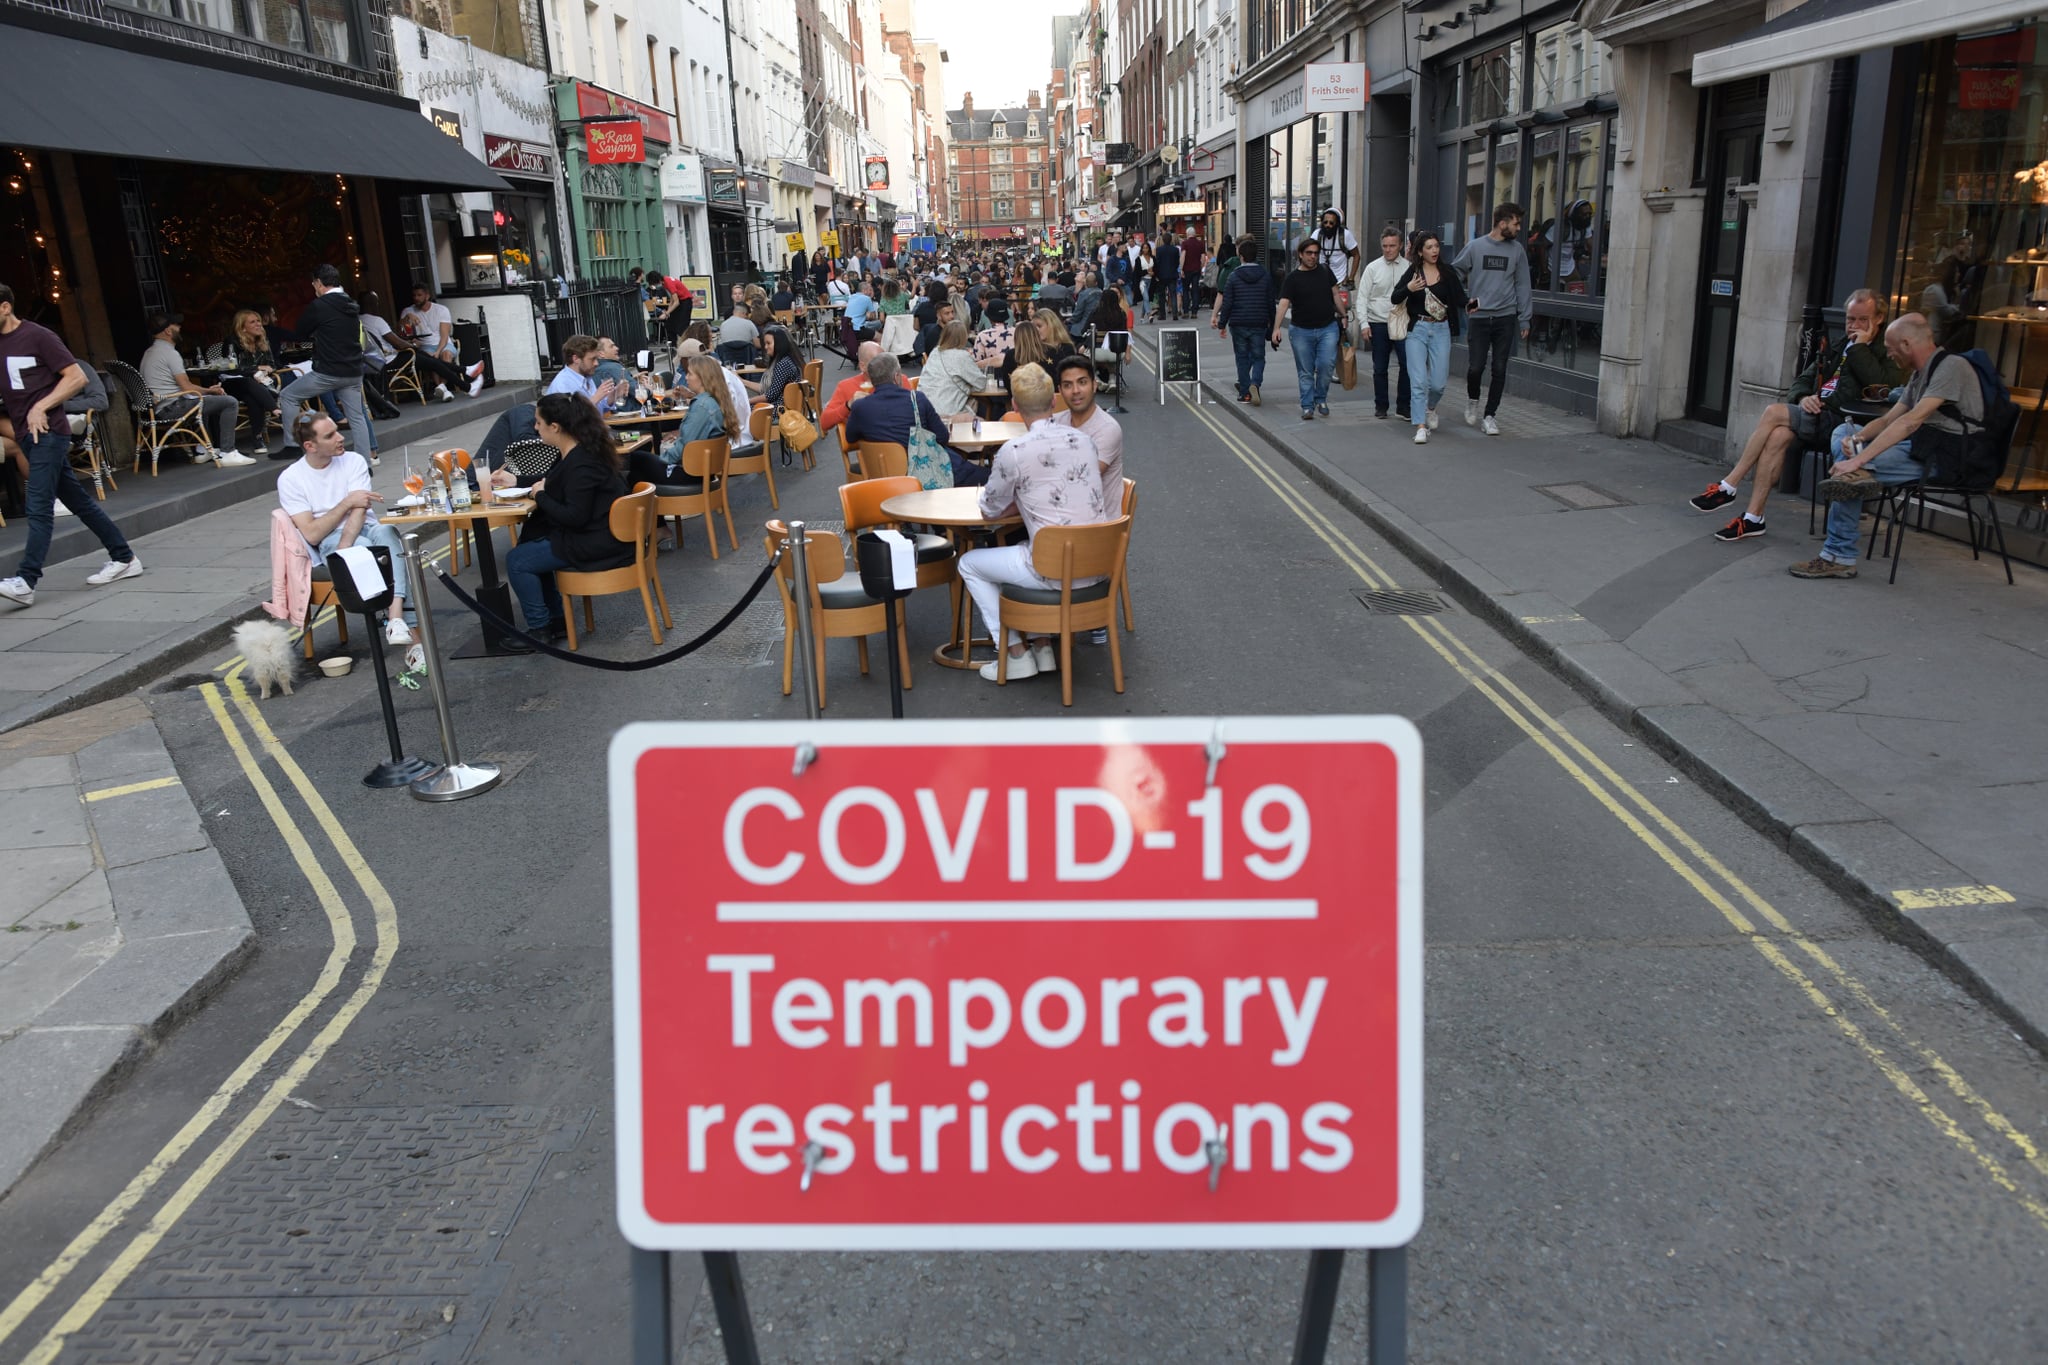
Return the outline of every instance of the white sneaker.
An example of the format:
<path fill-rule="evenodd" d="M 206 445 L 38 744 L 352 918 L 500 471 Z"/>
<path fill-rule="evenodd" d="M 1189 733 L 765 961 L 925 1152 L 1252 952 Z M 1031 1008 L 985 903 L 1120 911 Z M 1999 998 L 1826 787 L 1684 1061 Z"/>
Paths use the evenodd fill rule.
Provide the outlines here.
<path fill-rule="evenodd" d="M 379 466 L 380 462 L 380 452 L 372 451 L 369 457 L 369 463 L 374 468 Z"/>
<path fill-rule="evenodd" d="M 138 558 L 133 558 L 126 562 L 108 560 L 101 569 L 88 577 L 87 583 L 94 586 L 103 586 L 121 579 L 139 576 L 145 571 Z"/>
<path fill-rule="evenodd" d="M 34 599 L 34 590 L 22 577 L 16 576 L 0 580 L 0 595 L 23 606 L 32 606 Z"/>
<path fill-rule="evenodd" d="M 411 630 L 401 619 L 391 619 L 386 622 L 385 637 L 389 645 L 409 645 L 413 643 L 413 635 Z"/>
<path fill-rule="evenodd" d="M 1058 655 L 1056 645 L 1048 644 L 1031 646 L 1031 652 L 1035 660 L 1037 671 L 1041 673 L 1058 672 Z"/>
<path fill-rule="evenodd" d="M 255 459 L 238 451 L 227 451 L 217 453 L 216 459 L 219 467 L 242 467 L 252 465 L 256 463 Z"/>
<path fill-rule="evenodd" d="M 1482 432 L 1489 436 L 1496 436 L 1500 434 L 1499 424 L 1494 416 L 1488 415 L 1482 418 L 1480 426 Z"/>
<path fill-rule="evenodd" d="M 1034 677 L 1040 671 L 1034 656 L 1034 651 L 1027 649 L 1023 655 L 1009 657 L 1007 669 L 1006 680 L 1019 680 Z M 997 662 L 992 661 L 980 667 L 980 677 L 993 682 L 998 680 Z"/>
<path fill-rule="evenodd" d="M 1480 416 L 1480 402 L 1476 399 L 1469 399 L 1466 405 L 1464 419 L 1466 425 L 1471 426 L 1478 424 Z"/>
<path fill-rule="evenodd" d="M 1434 431 L 1439 425 L 1439 414 L 1437 410 L 1432 408 L 1427 412 L 1427 429 Z"/>
<path fill-rule="evenodd" d="M 444 383 L 436 387 L 435 398 L 445 403 L 454 401 L 454 396 Z"/>
<path fill-rule="evenodd" d="M 473 380 L 481 378 L 483 376 L 485 368 L 485 363 L 481 360 L 466 371 L 466 377 Z"/>
<path fill-rule="evenodd" d="M 481 365 L 479 365 L 475 374 L 470 383 L 468 389 L 469 396 L 473 398 L 479 395 L 484 385 L 484 377 L 481 371 Z"/>
<path fill-rule="evenodd" d="M 201 447 L 194 450 L 191 458 L 195 464 L 204 464 L 213 462 L 218 457 L 218 453 L 210 448 Z"/>
<path fill-rule="evenodd" d="M 1429 427 L 1425 425 L 1417 425 L 1413 440 L 1415 444 L 1427 444 L 1429 440 Z"/>

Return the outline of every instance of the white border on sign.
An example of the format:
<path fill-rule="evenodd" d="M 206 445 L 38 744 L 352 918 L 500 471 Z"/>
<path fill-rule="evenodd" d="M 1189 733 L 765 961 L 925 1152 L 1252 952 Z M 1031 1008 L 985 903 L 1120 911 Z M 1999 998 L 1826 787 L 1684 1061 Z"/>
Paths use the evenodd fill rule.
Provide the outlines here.
<path fill-rule="evenodd" d="M 1074 1249 L 1377 1248 L 1404 1246 L 1414 1238 L 1422 1217 L 1423 780 L 1421 735 L 1407 719 L 1395 716 L 1219 717 L 1215 718 L 701 722 L 635 723 L 617 732 L 608 751 L 611 829 L 617 1217 L 628 1242 L 647 1250 L 1051 1250 Z M 680 748 L 816 748 L 812 767 L 830 766 L 835 747 L 1039 747 L 1097 745 L 1205 745 L 1213 738 L 1251 744 L 1380 743 L 1395 752 L 1398 770 L 1397 984 L 1399 1164 L 1395 1210 L 1375 1222 L 1199 1222 L 1052 1224 L 672 1224 L 655 1221 L 644 1208 L 640 1027 L 636 767 L 648 750 Z M 1191 1205 L 1207 1192 L 1199 1177 L 1189 1177 Z"/>

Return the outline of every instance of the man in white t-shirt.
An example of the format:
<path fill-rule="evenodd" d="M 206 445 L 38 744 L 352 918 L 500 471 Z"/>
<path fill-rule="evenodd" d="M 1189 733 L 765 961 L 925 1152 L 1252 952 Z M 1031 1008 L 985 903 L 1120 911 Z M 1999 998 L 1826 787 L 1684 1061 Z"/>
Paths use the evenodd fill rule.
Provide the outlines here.
<path fill-rule="evenodd" d="M 480 361 L 465 372 L 459 364 L 459 356 L 452 338 L 452 316 L 448 308 L 435 300 L 430 287 L 423 281 L 412 286 L 413 304 L 400 314 L 400 326 L 408 342 L 416 350 L 416 365 L 422 373 L 430 375 L 439 382 L 435 396 L 445 401 L 452 401 L 449 384 L 466 386 L 471 397 L 477 396 L 483 385 L 484 364 Z"/>
<path fill-rule="evenodd" d="M 360 454 L 345 449 L 345 440 L 333 420 L 317 408 L 299 414 L 294 433 L 304 454 L 278 477 L 279 502 L 313 550 L 316 564 L 323 565 L 329 554 L 352 545 L 382 545 L 391 552 L 391 580 L 395 591 L 387 613 L 386 643 L 410 646 L 415 638 L 403 615 L 408 588 L 400 533 L 379 523 L 376 508 L 383 498 L 373 490 L 368 462 Z"/>
<path fill-rule="evenodd" d="M 1316 236 L 1322 263 L 1331 270 L 1340 289 L 1349 290 L 1351 280 L 1356 276 L 1359 247 L 1355 235 L 1343 225 L 1342 215 L 1333 208 L 1324 211 Z"/>
<path fill-rule="evenodd" d="M 1097 382 L 1094 362 L 1084 354 L 1065 356 L 1054 365 L 1057 389 L 1068 408 L 1055 414 L 1052 422 L 1080 430 L 1089 437 L 1096 450 L 1104 504 L 1111 517 L 1121 515 L 1124 476 L 1123 435 L 1120 424 L 1096 402 Z M 1091 643 L 1107 644 L 1107 630 L 1099 628 L 1091 634 Z"/>

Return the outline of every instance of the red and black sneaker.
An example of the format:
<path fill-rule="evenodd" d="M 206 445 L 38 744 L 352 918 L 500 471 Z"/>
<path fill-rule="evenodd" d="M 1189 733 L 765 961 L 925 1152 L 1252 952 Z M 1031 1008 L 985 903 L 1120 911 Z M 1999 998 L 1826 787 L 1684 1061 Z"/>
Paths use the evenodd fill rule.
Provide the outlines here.
<path fill-rule="evenodd" d="M 1752 520 L 1745 516 L 1739 516 L 1712 534 L 1717 541 L 1730 542 L 1762 536 L 1766 533 L 1766 523 L 1762 520 Z"/>
<path fill-rule="evenodd" d="M 1727 491 L 1718 481 L 1710 486 L 1702 493 L 1689 499 L 1689 503 L 1697 512 L 1708 513 L 1720 509 L 1735 500 L 1736 494 Z"/>

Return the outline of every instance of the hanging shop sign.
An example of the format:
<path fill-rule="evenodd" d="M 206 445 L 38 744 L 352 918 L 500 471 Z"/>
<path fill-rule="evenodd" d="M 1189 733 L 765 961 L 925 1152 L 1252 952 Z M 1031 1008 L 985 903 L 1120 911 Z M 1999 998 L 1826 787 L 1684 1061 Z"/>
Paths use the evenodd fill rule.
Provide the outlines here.
<path fill-rule="evenodd" d="M 531 141 L 486 133 L 483 137 L 486 164 L 495 170 L 508 175 L 531 178 L 552 179 L 554 172 L 553 148 Z"/>
<path fill-rule="evenodd" d="M 637 119 L 589 123 L 584 126 L 587 160 L 594 164 L 643 163 L 646 159 L 645 129 Z"/>
<path fill-rule="evenodd" d="M 886 156 L 870 155 L 864 159 L 865 184 L 869 190 L 887 190 L 890 186 L 890 168 Z"/>
<path fill-rule="evenodd" d="M 456 112 L 435 108 L 428 111 L 429 120 L 437 130 L 460 143 L 462 139 L 462 120 Z"/>
<path fill-rule="evenodd" d="M 660 109 L 578 80 L 574 85 L 579 117 L 584 119 L 622 117 L 639 119 L 647 138 L 667 145 L 674 142 L 669 115 Z"/>

